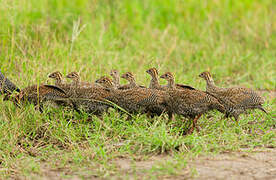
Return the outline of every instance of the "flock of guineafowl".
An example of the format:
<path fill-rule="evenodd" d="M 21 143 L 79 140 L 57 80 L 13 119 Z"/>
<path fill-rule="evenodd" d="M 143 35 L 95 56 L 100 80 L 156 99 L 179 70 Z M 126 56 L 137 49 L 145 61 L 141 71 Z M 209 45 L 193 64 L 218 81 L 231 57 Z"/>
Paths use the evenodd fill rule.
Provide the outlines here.
<path fill-rule="evenodd" d="M 55 80 L 55 85 L 49 85 L 43 84 L 35 85 L 20 89 L 0 72 L 0 94 L 4 94 L 4 100 L 9 100 L 21 108 L 24 103 L 32 103 L 42 111 L 45 104 L 52 104 L 56 106 L 66 106 L 80 112 L 84 112 L 99 116 L 108 111 L 109 108 L 115 108 L 121 113 L 126 113 L 129 119 L 132 114 L 145 113 L 148 117 L 159 116 L 163 114 L 168 114 L 168 119 L 174 119 L 174 115 L 177 114 L 193 120 L 192 128 L 188 131 L 191 133 L 196 127 L 197 120 L 207 111 L 216 110 L 224 114 L 226 118 L 233 116 L 237 122 L 239 115 L 249 109 L 259 109 L 266 113 L 262 106 L 264 99 L 251 89 L 239 87 L 225 88 L 221 88 L 215 85 L 214 80 L 209 72 L 203 72 L 198 76 L 206 80 L 206 91 L 199 90 L 187 85 L 179 84 L 175 84 L 173 73 L 167 72 L 159 77 L 168 81 L 167 85 L 160 85 L 158 72 L 156 68 L 151 68 L 146 71 L 152 78 L 148 87 L 142 86 L 136 83 L 134 75 L 130 72 L 124 73 L 121 77 L 117 70 L 111 70 L 110 74 L 112 77 L 112 81 L 109 77 L 104 76 L 92 83 L 81 81 L 78 72 L 70 72 L 66 77 L 73 81 L 70 83 L 65 83 L 62 74 L 58 71 L 51 73 L 48 77 Z M 120 85 L 120 77 L 126 79 L 129 83 L 124 85 Z"/>

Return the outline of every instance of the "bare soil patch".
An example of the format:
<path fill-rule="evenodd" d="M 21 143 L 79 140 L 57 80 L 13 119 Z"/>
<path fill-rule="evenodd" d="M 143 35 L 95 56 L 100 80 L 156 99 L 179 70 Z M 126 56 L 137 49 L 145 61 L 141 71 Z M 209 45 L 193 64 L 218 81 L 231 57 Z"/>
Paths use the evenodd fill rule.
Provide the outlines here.
<path fill-rule="evenodd" d="M 205 179 L 247 179 L 276 179 L 276 149 L 267 149 L 265 150 L 258 150 L 249 153 L 245 152 L 237 152 L 233 153 L 229 152 L 224 153 L 211 157 L 199 157 L 195 159 L 188 162 L 188 167 L 182 170 L 175 175 L 170 176 L 166 175 L 159 178 L 166 179 Z M 155 156 L 146 161 L 135 162 L 138 172 L 141 171 L 139 178 L 144 176 L 142 172 L 163 161 L 170 159 L 170 156 Z M 122 168 L 122 174 L 128 174 L 128 177 L 131 173 L 131 161 L 126 159 L 117 160 L 117 165 Z"/>
<path fill-rule="evenodd" d="M 170 175 L 166 174 L 158 173 L 154 171 L 149 175 L 149 171 L 153 166 L 157 166 L 167 161 L 173 159 L 168 155 L 163 155 L 153 156 L 146 160 L 135 160 L 127 158 L 117 158 L 112 161 L 116 168 L 114 175 L 109 174 L 108 178 L 100 178 L 95 175 L 90 174 L 95 170 L 82 170 L 79 172 L 73 172 L 69 170 L 52 170 L 45 165 L 41 167 L 42 173 L 39 175 L 33 175 L 32 178 L 39 179 L 52 179 L 56 180 L 63 179 L 72 179 L 76 180 L 85 178 L 86 179 L 138 179 L 147 179 L 151 175 L 157 175 L 158 179 L 194 179 L 198 180 L 205 179 L 244 179 L 248 180 L 253 179 L 268 180 L 272 180 L 276 179 L 276 148 L 268 148 L 264 150 L 256 150 L 253 152 L 226 152 L 210 157 L 199 157 L 189 161 L 187 167 L 178 171 L 174 174 Z"/>
<path fill-rule="evenodd" d="M 276 179 L 276 149 L 269 149 L 265 151 L 258 151 L 250 153 L 243 152 L 233 153 L 223 153 L 211 158 L 202 158 L 196 159 L 189 164 L 190 168 L 194 168 L 197 170 L 197 174 L 194 179 L 272 179 Z"/>

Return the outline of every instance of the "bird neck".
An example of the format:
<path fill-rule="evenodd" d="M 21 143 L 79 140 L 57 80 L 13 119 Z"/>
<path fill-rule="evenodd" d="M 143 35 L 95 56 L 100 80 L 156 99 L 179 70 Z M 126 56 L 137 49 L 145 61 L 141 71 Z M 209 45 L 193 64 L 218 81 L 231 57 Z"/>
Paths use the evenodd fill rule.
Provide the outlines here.
<path fill-rule="evenodd" d="M 150 88 L 159 87 L 160 86 L 158 78 L 154 76 L 152 76 L 152 78 L 150 82 L 150 87 L 149 85 Z"/>
<path fill-rule="evenodd" d="M 131 79 L 129 82 L 129 84 L 133 87 L 137 86 L 136 85 L 136 83 L 134 79 Z"/>
<path fill-rule="evenodd" d="M 59 78 L 57 79 L 55 84 L 57 85 L 61 85 L 65 83 L 64 82 L 61 78 Z"/>
<path fill-rule="evenodd" d="M 73 81 L 73 86 L 78 87 L 80 84 L 80 80 L 81 79 L 77 78 Z"/>
<path fill-rule="evenodd" d="M 175 84 L 174 79 L 169 79 L 168 82 L 167 86 L 169 87 L 167 88 L 174 89 L 175 89 Z"/>
<path fill-rule="evenodd" d="M 206 81 L 206 91 L 208 92 L 216 90 L 218 88 L 215 84 L 213 79 L 211 78 L 207 78 Z"/>
<path fill-rule="evenodd" d="M 118 77 L 114 76 L 113 78 L 113 82 L 116 87 L 119 87 L 120 83 L 120 77 Z"/>

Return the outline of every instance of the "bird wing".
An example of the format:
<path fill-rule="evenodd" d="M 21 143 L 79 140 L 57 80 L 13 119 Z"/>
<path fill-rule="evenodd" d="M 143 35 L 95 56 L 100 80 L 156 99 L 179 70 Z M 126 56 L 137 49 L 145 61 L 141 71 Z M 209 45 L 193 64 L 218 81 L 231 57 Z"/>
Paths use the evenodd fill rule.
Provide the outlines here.
<path fill-rule="evenodd" d="M 15 91 L 20 92 L 20 89 L 13 83 L 1 73 L 1 70 L 0 73 L 0 91 L 4 91 L 2 92 L 7 93 Z"/>
<path fill-rule="evenodd" d="M 52 89 L 64 94 L 65 96 L 67 94 L 63 89 L 53 85 L 42 85 L 48 88 Z"/>
<path fill-rule="evenodd" d="M 118 87 L 118 89 L 123 90 L 130 89 L 131 88 L 130 84 L 124 84 L 126 85 L 122 85 Z"/>
<path fill-rule="evenodd" d="M 260 100 L 258 100 L 260 103 L 262 98 L 255 93 L 254 91 L 250 89 L 237 87 L 238 88 L 231 88 L 223 89 L 219 91 L 216 92 L 217 96 L 219 99 L 223 99 L 229 103 L 236 106 L 237 105 L 247 103 L 253 103 L 253 100 L 256 98 Z"/>
<path fill-rule="evenodd" d="M 176 84 L 177 89 L 178 88 L 185 89 L 195 90 L 196 89 L 192 87 L 187 85 L 180 84 Z"/>

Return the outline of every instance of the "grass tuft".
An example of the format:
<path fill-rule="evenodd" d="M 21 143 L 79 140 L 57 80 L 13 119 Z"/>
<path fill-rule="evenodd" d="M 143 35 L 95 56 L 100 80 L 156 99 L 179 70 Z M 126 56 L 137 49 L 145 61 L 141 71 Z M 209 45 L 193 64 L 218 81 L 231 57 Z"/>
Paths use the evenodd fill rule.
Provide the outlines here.
<path fill-rule="evenodd" d="M 49 73 L 58 70 L 65 74 L 74 71 L 80 72 L 82 80 L 91 82 L 113 69 L 117 69 L 121 72 L 132 71 L 140 85 L 148 85 L 150 77 L 144 71 L 150 67 L 156 67 L 162 72 L 171 71 L 175 74 L 177 82 L 190 85 L 201 90 L 205 90 L 205 82 L 197 76 L 200 72 L 207 70 L 211 71 L 217 84 L 222 87 L 241 86 L 257 89 L 275 91 L 276 83 L 275 59 L 276 37 L 275 4 L 272 0 L 254 1 L 212 1 L 200 2 L 188 0 L 184 2 L 160 0 L 153 1 L 139 0 L 122 0 L 118 1 L 106 0 L 97 1 L 81 0 L 72 1 L 32 0 L 2 0 L 0 4 L 0 63 L 1 71 L 21 88 L 38 83 L 53 82 L 46 77 Z M 180 176 L 186 177 L 197 175 L 194 170 L 187 171 L 188 160 L 194 157 L 232 151 L 251 150 L 255 148 L 275 147 L 276 110 L 275 99 L 265 92 L 267 115 L 257 110 L 241 116 L 240 122 L 222 118 L 222 114 L 213 111 L 203 116 L 198 123 L 201 132 L 185 135 L 192 123 L 179 117 L 173 122 L 169 122 L 166 116 L 150 119 L 143 115 L 136 115 L 130 120 L 112 110 L 101 119 L 87 114 L 74 112 L 64 108 L 49 108 L 43 113 L 39 113 L 32 104 L 22 108 L 16 108 L 12 103 L 0 100 L 0 179 L 50 175 L 48 172 L 59 171 L 62 177 L 78 176 L 84 178 L 98 177 L 105 178 L 121 176 L 122 170 L 117 163 L 125 159 L 132 159 L 129 169 L 125 170 L 130 177 L 141 178 L 141 173 L 146 177 L 156 178 Z M 139 161 L 152 158 L 160 158 L 158 163 L 154 162 L 144 168 L 139 167 Z"/>

